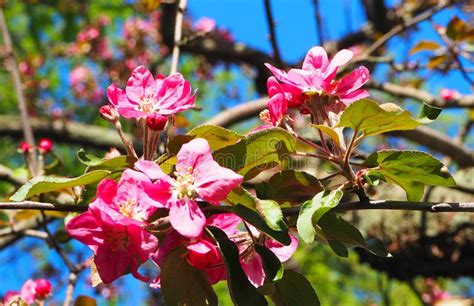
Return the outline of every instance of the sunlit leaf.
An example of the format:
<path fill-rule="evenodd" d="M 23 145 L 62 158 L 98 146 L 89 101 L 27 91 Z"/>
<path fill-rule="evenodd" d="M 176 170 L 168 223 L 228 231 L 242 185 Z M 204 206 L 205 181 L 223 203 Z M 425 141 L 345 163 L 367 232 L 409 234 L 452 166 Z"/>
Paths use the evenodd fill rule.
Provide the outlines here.
<path fill-rule="evenodd" d="M 437 42 L 433 41 L 423 40 L 419 42 L 411 49 L 409 53 L 412 54 L 414 54 L 421 51 L 432 50 L 437 50 L 440 46 Z"/>

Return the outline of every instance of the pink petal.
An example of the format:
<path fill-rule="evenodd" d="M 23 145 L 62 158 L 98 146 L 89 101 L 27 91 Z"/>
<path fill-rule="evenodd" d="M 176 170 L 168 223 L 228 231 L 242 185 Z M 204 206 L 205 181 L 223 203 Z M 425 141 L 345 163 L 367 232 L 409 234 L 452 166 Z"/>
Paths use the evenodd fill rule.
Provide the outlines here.
<path fill-rule="evenodd" d="M 189 170 L 195 169 L 198 164 L 205 163 L 213 160 L 210 147 L 208 143 L 205 139 L 201 138 L 196 138 L 183 145 L 177 155 L 177 166 L 176 166 L 178 173 L 185 173 Z"/>
<path fill-rule="evenodd" d="M 107 93 L 108 99 L 111 104 L 116 107 L 120 115 L 126 118 L 139 118 L 145 116 L 146 114 L 142 112 L 135 110 L 138 104 L 134 102 L 129 100 L 124 90 L 120 88 L 118 88 L 115 84 L 111 84 L 107 89 Z"/>
<path fill-rule="evenodd" d="M 344 65 L 348 63 L 351 60 L 353 56 L 353 52 L 349 50 L 345 49 L 341 50 L 333 57 L 328 66 L 325 73 L 325 80 L 334 78 L 335 74 L 336 74 L 339 67 Z"/>
<path fill-rule="evenodd" d="M 344 95 L 339 96 L 340 100 L 347 105 L 358 100 L 365 98 L 371 95 L 365 90 L 361 89 L 358 90 L 354 91 L 351 93 Z"/>
<path fill-rule="evenodd" d="M 107 284 L 112 282 L 128 272 L 132 258 L 128 253 L 126 249 L 122 249 L 114 250 L 107 246 L 103 246 L 98 249 L 96 254 L 94 257 L 94 262 L 97 268 L 100 277 L 104 284 Z"/>
<path fill-rule="evenodd" d="M 215 203 L 219 202 L 225 199 L 230 192 L 235 188 L 240 185 L 243 180 L 242 176 L 229 169 L 222 167 L 216 162 L 211 160 L 197 164 L 195 177 L 196 179 L 195 186 L 199 197 L 208 202 Z"/>
<path fill-rule="evenodd" d="M 326 52 L 323 48 L 319 46 L 315 46 L 309 50 L 304 60 L 302 67 L 302 69 L 307 70 L 315 70 L 319 69 L 323 70 L 328 66 L 329 60 L 328 62 L 328 57 Z"/>
<path fill-rule="evenodd" d="M 268 108 L 270 116 L 271 119 L 274 126 L 279 126 L 282 120 L 285 116 L 288 109 L 288 104 L 285 98 L 282 94 L 276 94 L 278 95 L 274 95 L 269 101 L 268 104 Z"/>
<path fill-rule="evenodd" d="M 238 227 L 241 223 L 242 222 L 241 218 L 231 213 L 224 213 L 222 214 L 216 214 L 209 217 L 206 224 L 209 225 L 217 227 L 224 231 L 228 236 L 232 235 L 238 232 Z"/>
<path fill-rule="evenodd" d="M 152 161 L 144 160 L 140 160 L 135 163 L 135 168 L 144 173 L 151 179 L 154 180 L 158 180 L 171 181 L 171 178 L 163 172 L 160 166 L 156 163 Z"/>
<path fill-rule="evenodd" d="M 137 66 L 132 73 L 132 74 L 127 83 L 126 90 L 127 97 L 132 101 L 139 103 L 145 98 L 151 98 L 155 96 L 157 91 L 156 83 L 154 78 L 150 71 L 143 66 Z"/>
<path fill-rule="evenodd" d="M 36 298 L 36 292 L 35 287 L 36 289 L 36 283 L 32 279 L 28 279 L 24 284 L 21 289 L 20 295 L 22 299 L 23 300 L 27 303 L 30 304 L 34 303 Z"/>
<path fill-rule="evenodd" d="M 265 241 L 265 245 L 279 258 L 281 262 L 285 262 L 285 261 L 289 260 L 296 250 L 298 246 L 298 241 L 297 239 L 294 235 L 290 234 L 291 241 L 290 245 L 286 246 L 272 239 L 268 239 Z"/>
<path fill-rule="evenodd" d="M 206 222 L 206 218 L 196 202 L 192 200 L 187 199 L 183 199 L 179 200 L 177 199 L 175 200 L 171 200 L 169 205 L 170 209 L 169 216 L 170 222 L 172 226 L 177 232 L 186 237 L 191 238 L 200 236 L 204 228 Z"/>
<path fill-rule="evenodd" d="M 103 230 L 100 223 L 91 211 L 87 211 L 71 219 L 66 225 L 66 230 L 69 235 L 75 239 L 85 244 L 94 251 L 96 251 L 98 247 L 104 243 L 104 239 Z"/>
<path fill-rule="evenodd" d="M 111 203 L 117 192 L 117 184 L 114 180 L 110 179 L 104 179 L 98 184 L 97 191 L 97 197 L 99 198 L 106 203 Z"/>
<path fill-rule="evenodd" d="M 176 231 L 171 231 L 170 233 L 166 235 L 164 239 L 160 242 L 159 248 L 156 251 L 152 256 L 151 258 L 154 263 L 159 266 L 162 266 L 166 257 L 169 253 L 170 252 L 180 245 L 182 238 Z"/>
<path fill-rule="evenodd" d="M 167 77 L 160 81 L 157 97 L 157 101 L 155 104 L 155 110 L 156 108 L 161 115 L 168 115 L 184 111 L 193 107 L 195 98 L 190 84 L 180 73 L 176 73 Z"/>
<path fill-rule="evenodd" d="M 353 71 L 349 74 L 345 76 L 341 79 L 339 84 L 336 90 L 336 95 L 345 95 L 350 93 L 362 87 L 370 78 L 370 72 L 366 67 L 362 66 L 357 69 Z"/>
<path fill-rule="evenodd" d="M 275 78 L 281 82 L 286 83 L 290 82 L 289 81 L 287 73 L 284 71 L 275 67 L 268 63 L 265 63 L 265 66 L 271 71 Z"/>
<path fill-rule="evenodd" d="M 260 287 L 264 284 L 265 276 L 265 272 L 263 266 L 262 260 L 259 254 L 254 252 L 246 258 L 241 260 L 241 265 L 251 284 L 256 287 Z"/>

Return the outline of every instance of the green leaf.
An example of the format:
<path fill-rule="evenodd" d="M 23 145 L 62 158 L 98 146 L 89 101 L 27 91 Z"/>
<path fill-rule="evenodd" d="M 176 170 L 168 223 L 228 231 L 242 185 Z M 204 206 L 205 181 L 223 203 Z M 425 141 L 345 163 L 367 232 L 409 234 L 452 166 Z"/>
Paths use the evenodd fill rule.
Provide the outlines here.
<path fill-rule="evenodd" d="M 319 193 L 311 200 L 306 201 L 302 206 L 297 220 L 297 229 L 299 234 L 304 241 L 309 244 L 313 242 L 316 235 L 316 231 L 314 225 L 318 222 L 321 217 L 331 209 L 337 206 L 343 195 L 342 191 L 331 190 L 333 191 L 323 191 Z"/>
<path fill-rule="evenodd" d="M 80 149 L 77 154 L 79 161 L 89 167 L 88 168 L 87 172 L 89 172 L 92 170 L 106 169 L 109 170 L 121 169 L 132 166 L 136 160 L 129 156 L 123 155 L 111 158 L 106 159 L 106 158 L 102 159 L 89 154 L 86 154 L 84 150 Z"/>
<path fill-rule="evenodd" d="M 266 280 L 269 282 L 276 281 L 280 280 L 283 276 L 284 270 L 282 264 L 276 255 L 272 251 L 265 247 L 261 245 L 255 244 L 255 250 L 261 257 L 263 263 L 266 276 Z"/>
<path fill-rule="evenodd" d="M 423 40 L 419 42 L 410 50 L 409 54 L 411 55 L 421 51 L 430 50 L 436 50 L 441 47 L 440 46 L 437 42 L 433 41 Z"/>
<path fill-rule="evenodd" d="M 311 124 L 311 126 L 318 129 L 326 135 L 330 137 L 335 143 L 338 147 L 341 146 L 341 141 L 339 140 L 343 139 L 342 133 L 341 136 L 336 129 L 325 125 L 319 125 Z"/>
<path fill-rule="evenodd" d="M 208 233 L 216 242 L 220 251 L 227 270 L 227 280 L 230 294 L 234 304 L 240 306 L 246 306 L 250 305 L 254 306 L 267 305 L 267 301 L 250 282 L 242 268 L 240 263 L 239 252 L 237 247 L 226 235 L 223 231 L 215 227 L 210 226 L 206 228 Z"/>
<path fill-rule="evenodd" d="M 336 253 L 341 252 L 341 250 L 334 249 L 334 247 L 339 248 L 331 240 L 343 243 L 350 246 L 361 247 L 379 256 L 386 257 L 388 254 L 383 245 L 372 242 L 368 244 L 358 229 L 346 221 L 340 216 L 333 212 L 328 212 L 321 217 L 318 223 L 320 229 L 319 234 L 321 234 L 323 239 L 327 241 Z"/>
<path fill-rule="evenodd" d="M 449 187 L 455 186 L 456 184 L 453 178 L 442 163 L 427 153 L 416 151 L 383 150 L 378 152 L 372 153 L 365 162 L 366 167 L 372 168 L 366 175 L 382 175 L 386 181 L 398 185 L 404 189 L 407 195 L 408 201 L 420 201 L 423 195 L 424 189 L 424 185 L 429 185 Z"/>
<path fill-rule="evenodd" d="M 327 240 L 327 242 L 328 244 L 335 254 L 341 257 L 347 258 L 349 254 L 348 251 L 347 247 L 341 242 L 334 240 Z"/>
<path fill-rule="evenodd" d="M 412 117 L 409 111 L 405 111 L 395 104 L 389 103 L 379 105 L 377 102 L 369 99 L 363 99 L 355 102 L 345 109 L 341 116 L 338 126 L 341 127 L 348 127 L 364 133 L 364 136 L 368 136 L 375 135 L 397 130 L 411 130 L 420 125 L 420 122 Z"/>
<path fill-rule="evenodd" d="M 22 201 L 35 195 L 64 189 L 68 188 L 96 183 L 110 174 L 110 171 L 102 170 L 95 170 L 75 178 L 70 178 L 50 176 L 42 176 L 34 177 L 21 187 L 17 191 L 10 199 L 12 201 Z"/>
<path fill-rule="evenodd" d="M 218 305 L 217 297 L 203 272 L 190 265 L 186 259 L 184 249 L 177 249 L 169 254 L 168 254 L 161 269 L 160 277 L 161 283 L 161 288 L 166 304 L 170 306 L 193 306 Z"/>
<path fill-rule="evenodd" d="M 176 164 L 177 160 L 177 159 L 176 155 L 170 154 L 164 154 L 160 156 L 156 161 L 160 166 L 164 173 L 169 174 L 167 175 L 171 174 Z"/>
<path fill-rule="evenodd" d="M 451 20 L 448 24 L 446 33 L 449 38 L 456 41 L 469 40 L 473 40 L 474 38 L 474 27 L 470 24 L 465 22 L 458 17 L 456 16 L 451 19 Z"/>
<path fill-rule="evenodd" d="M 247 222 L 251 224 L 261 231 L 265 233 L 272 238 L 277 241 L 285 245 L 289 245 L 291 243 L 291 239 L 288 233 L 288 230 L 275 230 L 270 227 L 262 217 L 256 211 L 249 208 L 245 206 L 239 204 L 232 208 L 232 211 Z"/>
<path fill-rule="evenodd" d="M 275 284 L 275 291 L 272 297 L 272 299 L 276 306 L 318 306 L 320 303 L 316 293 L 310 282 L 301 274 L 292 270 L 285 269 L 282 279 Z"/>
<path fill-rule="evenodd" d="M 257 198 L 245 189 L 241 187 L 237 187 L 230 193 L 225 201 L 233 206 L 242 205 L 256 212 L 266 223 L 270 228 L 277 231 L 286 230 L 287 228 L 281 209 L 278 203 L 272 200 L 261 200 Z"/>
<path fill-rule="evenodd" d="M 435 120 L 439 115 L 442 111 L 442 108 L 435 107 L 424 103 L 421 112 L 417 121 L 423 124 L 427 124 Z"/>
<path fill-rule="evenodd" d="M 233 131 L 232 131 L 219 126 L 209 125 L 202 125 L 195 128 L 190 131 L 185 135 L 178 135 L 171 139 L 168 145 L 169 152 L 173 154 L 177 154 L 182 145 L 190 141 L 195 138 L 203 138 L 207 140 L 212 150 L 218 150 L 225 147 L 236 143 L 245 137 Z"/>
<path fill-rule="evenodd" d="M 281 204 L 286 202 L 293 203 L 300 203 L 309 199 L 322 190 L 322 187 L 318 179 L 306 172 L 291 170 L 284 170 L 273 175 L 268 182 L 258 184 L 255 186 L 259 198 L 275 200 Z"/>
<path fill-rule="evenodd" d="M 244 180 L 248 180 L 258 175 L 262 171 L 282 164 L 286 162 L 290 159 L 290 153 L 295 152 L 296 143 L 294 137 L 284 130 L 279 128 L 273 128 L 251 134 L 237 143 L 218 150 L 214 154 L 215 160 L 222 166 L 229 168 L 244 176 Z"/>

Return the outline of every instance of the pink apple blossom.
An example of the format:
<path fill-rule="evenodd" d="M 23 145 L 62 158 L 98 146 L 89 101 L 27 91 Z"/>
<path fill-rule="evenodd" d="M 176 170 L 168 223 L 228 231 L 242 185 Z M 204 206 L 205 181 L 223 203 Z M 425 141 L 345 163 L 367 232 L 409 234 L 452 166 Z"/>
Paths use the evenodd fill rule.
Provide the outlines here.
<path fill-rule="evenodd" d="M 6 293 L 3 300 L 3 304 L 6 306 L 13 306 L 22 305 L 20 301 L 24 302 L 21 297 L 20 292 L 11 290 L 10 290 L 6 292 Z"/>
<path fill-rule="evenodd" d="M 452 101 L 456 99 L 460 96 L 460 93 L 458 91 L 446 88 L 443 88 L 440 93 L 440 96 L 443 100 L 448 101 Z"/>
<path fill-rule="evenodd" d="M 202 32 L 206 32 L 205 33 L 213 31 L 216 25 L 216 24 L 215 20 L 207 17 L 203 17 L 199 19 L 194 25 L 195 30 Z"/>
<path fill-rule="evenodd" d="M 171 225 L 177 232 L 186 237 L 196 237 L 200 236 L 206 223 L 206 219 L 196 200 L 202 200 L 213 204 L 217 204 L 226 198 L 229 192 L 242 182 L 243 177 L 229 169 L 221 167 L 213 158 L 208 142 L 201 138 L 197 138 L 183 145 L 177 155 L 176 171 L 173 178 L 165 174 L 156 163 L 142 160 L 136 163 L 136 167 L 157 182 L 147 188 L 151 197 L 160 202 L 169 210 L 169 217 Z"/>
<path fill-rule="evenodd" d="M 330 62 L 326 52 L 322 47 L 317 46 L 310 49 L 305 58 L 301 69 L 291 69 L 287 72 L 279 69 L 269 64 L 266 64 L 273 74 L 275 78 L 285 86 L 284 91 L 291 93 L 291 97 L 304 97 L 305 101 L 313 97 L 321 97 L 325 96 L 332 97 L 341 102 L 347 104 L 368 96 L 368 92 L 360 88 L 369 80 L 370 76 L 368 69 L 362 66 L 353 71 L 339 80 L 334 79 L 339 68 L 349 62 L 353 56 L 352 51 L 344 49 L 338 52 Z"/>
<path fill-rule="evenodd" d="M 107 92 L 108 98 L 111 104 L 116 107 L 119 113 L 126 118 L 141 118 L 153 113 L 157 113 L 161 115 L 171 115 L 194 107 L 194 96 L 189 82 L 185 80 L 179 72 L 166 77 L 159 75 L 155 80 L 149 70 L 143 66 L 138 66 L 133 72 L 127 83 L 125 91 L 113 84 L 108 87 Z"/>
<path fill-rule="evenodd" d="M 150 217 L 161 204 L 150 198 L 144 191 L 144 187 L 151 182 L 147 175 L 127 168 L 118 183 L 109 179 L 102 180 L 97 189 L 97 197 L 90 205 L 88 211 L 79 215 L 68 222 L 66 228 L 68 233 L 74 238 L 89 246 L 94 253 L 94 262 L 97 267 L 99 275 L 104 283 L 109 283 L 130 271 L 136 278 L 145 281 L 149 280 L 138 272 L 138 267 L 147 260 L 156 251 L 158 240 L 144 228 L 148 225 L 147 221 Z"/>

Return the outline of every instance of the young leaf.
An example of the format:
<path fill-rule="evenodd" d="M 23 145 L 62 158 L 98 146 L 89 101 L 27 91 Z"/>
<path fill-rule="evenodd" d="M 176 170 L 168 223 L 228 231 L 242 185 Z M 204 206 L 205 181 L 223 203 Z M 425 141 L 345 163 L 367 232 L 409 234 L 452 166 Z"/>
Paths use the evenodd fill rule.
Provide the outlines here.
<path fill-rule="evenodd" d="M 214 152 L 214 158 L 220 165 L 231 169 L 244 176 L 244 180 L 248 180 L 258 175 L 262 171 L 283 163 L 289 159 L 289 153 L 295 152 L 296 143 L 294 138 L 285 130 L 278 128 L 272 128 L 251 134 L 234 145 L 228 146 Z"/>
<path fill-rule="evenodd" d="M 80 149 L 77 154 L 79 161 L 89 167 L 88 168 L 87 172 L 90 172 L 92 170 L 96 170 L 105 169 L 110 170 L 121 169 L 132 166 L 136 160 L 132 157 L 123 155 L 111 158 L 106 159 L 106 158 L 102 159 L 89 154 L 86 154 L 84 150 Z"/>
<path fill-rule="evenodd" d="M 249 208 L 245 206 L 239 204 L 232 208 L 232 211 L 247 222 L 251 224 L 261 231 L 265 233 L 272 238 L 277 241 L 285 245 L 290 245 L 291 239 L 288 233 L 288 230 L 275 230 L 270 227 L 267 223 L 256 211 Z"/>
<path fill-rule="evenodd" d="M 70 178 L 50 176 L 38 176 L 33 178 L 23 185 L 17 191 L 10 199 L 12 201 L 22 201 L 35 195 L 68 188 L 96 183 L 110 174 L 110 171 L 102 170 L 95 170 L 75 178 Z"/>
<path fill-rule="evenodd" d="M 228 238 L 224 232 L 218 228 L 210 226 L 207 229 L 208 234 L 215 240 L 219 247 L 227 272 L 227 279 L 229 290 L 232 300 L 235 305 L 241 306 L 254 305 L 254 306 L 267 305 L 267 301 L 266 300 L 249 281 L 240 263 L 239 252 L 235 243 L 228 239 Z"/>
<path fill-rule="evenodd" d="M 436 50 L 441 47 L 440 46 L 437 42 L 433 41 L 425 40 L 423 40 L 419 42 L 410 50 L 409 54 L 411 55 L 421 51 L 430 50 Z"/>
<path fill-rule="evenodd" d="M 300 203 L 309 199 L 322 190 L 322 187 L 318 179 L 306 172 L 291 170 L 284 170 L 273 175 L 268 182 L 258 184 L 255 186 L 259 198 L 266 199 L 271 199 L 276 201 L 281 204 L 286 202 L 295 203 Z"/>
<path fill-rule="evenodd" d="M 371 154 L 364 163 L 367 167 L 372 168 L 366 175 L 382 175 L 386 181 L 398 185 L 404 189 L 407 195 L 408 201 L 417 201 L 421 200 L 424 190 L 424 185 L 432 185 L 437 186 L 452 187 L 456 185 L 455 181 L 441 162 L 430 155 L 426 153 L 417 151 L 407 151 L 386 150 L 377 152 Z"/>
<path fill-rule="evenodd" d="M 276 255 L 272 251 L 265 247 L 260 245 L 255 245 L 255 251 L 261 256 L 265 271 L 266 275 L 266 280 L 269 282 L 276 281 L 280 280 L 283 276 L 284 270 L 282 264 Z"/>
<path fill-rule="evenodd" d="M 161 288 L 166 304 L 172 306 L 206 306 L 204 305 L 214 306 L 218 306 L 217 297 L 203 272 L 190 265 L 187 261 L 184 255 L 184 250 L 177 249 L 169 254 L 168 254 L 161 269 L 160 279 L 161 281 Z"/>
<path fill-rule="evenodd" d="M 323 191 L 319 193 L 311 200 L 306 201 L 302 206 L 297 220 L 297 229 L 299 234 L 304 241 L 309 244 L 313 242 L 316 235 L 316 231 L 313 225 L 318 222 L 321 217 L 331 209 L 337 206 L 343 195 L 343 191 Z"/>
<path fill-rule="evenodd" d="M 421 112 L 417 121 L 423 124 L 427 124 L 433 121 L 438 117 L 442 110 L 442 108 L 435 107 L 424 103 Z"/>
<path fill-rule="evenodd" d="M 362 99 L 353 103 L 345 109 L 341 116 L 338 126 L 341 127 L 348 127 L 364 133 L 364 136 L 368 136 L 375 135 L 397 130 L 411 130 L 420 125 L 419 121 L 413 118 L 409 111 L 405 111 L 395 104 L 389 103 L 379 105 L 377 102 L 369 99 Z"/>
<path fill-rule="evenodd" d="M 276 306 L 318 306 L 320 303 L 316 293 L 310 282 L 301 274 L 292 270 L 285 269 L 282 279 L 275 284 L 275 292 L 271 297 Z"/>
<path fill-rule="evenodd" d="M 336 129 L 328 126 L 326 125 L 319 125 L 311 124 L 312 127 L 316 128 L 328 136 L 334 141 L 337 146 L 341 146 L 341 144 L 342 134 L 340 135 Z"/>
<path fill-rule="evenodd" d="M 357 247 L 361 247 L 379 256 L 384 257 L 388 256 L 388 253 L 381 243 L 372 243 L 368 244 L 358 229 L 334 212 L 328 212 L 320 218 L 318 224 L 320 228 L 319 232 L 328 243 L 332 244 L 332 248 L 336 246 L 331 240 L 343 243 L 346 245 Z M 332 249 L 337 253 L 342 250 Z"/>

